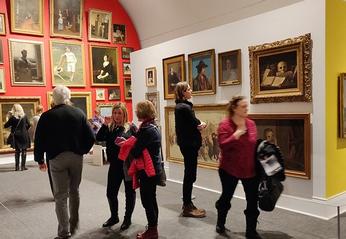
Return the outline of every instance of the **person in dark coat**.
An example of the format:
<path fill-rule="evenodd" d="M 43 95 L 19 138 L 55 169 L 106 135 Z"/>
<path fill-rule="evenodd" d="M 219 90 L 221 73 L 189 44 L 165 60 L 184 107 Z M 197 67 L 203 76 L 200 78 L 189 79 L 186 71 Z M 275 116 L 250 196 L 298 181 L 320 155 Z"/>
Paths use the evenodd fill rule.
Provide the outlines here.
<path fill-rule="evenodd" d="M 107 158 L 110 163 L 108 172 L 107 189 L 107 197 L 111 213 L 111 217 L 103 224 L 103 227 L 109 227 L 119 223 L 118 208 L 118 194 L 121 183 L 124 181 L 125 189 L 125 213 L 124 220 L 120 228 L 122 230 L 128 229 L 131 224 L 131 218 L 135 206 L 136 194 L 132 186 L 132 178 L 127 175 L 127 162 L 124 162 L 118 158 L 120 148 L 120 144 L 114 142 L 118 139 L 123 141 L 136 133 L 136 126 L 128 122 L 128 113 L 124 103 L 119 102 L 114 105 L 112 109 L 112 116 L 104 118 L 104 122 L 96 135 L 96 141 L 106 141 L 106 150 Z"/>
<path fill-rule="evenodd" d="M 199 209 L 194 206 L 191 199 L 193 184 L 196 180 L 197 172 L 197 162 L 198 152 L 202 144 L 202 139 L 200 131 L 206 128 L 206 123 L 197 119 L 193 110 L 193 104 L 188 101 L 192 95 L 192 90 L 187 82 L 180 82 L 176 85 L 175 94 L 176 101 L 175 114 L 175 127 L 177 139 L 177 143 L 184 158 L 184 165 L 183 198 L 182 216 L 187 217 L 196 217 L 198 218 L 205 217 L 206 214 L 204 209 Z"/>
<path fill-rule="evenodd" d="M 11 132 L 13 135 L 13 139 L 9 140 L 12 142 L 10 144 L 13 149 L 15 149 L 15 171 L 19 171 L 20 154 L 22 159 L 21 164 L 21 170 L 27 170 L 26 166 L 26 160 L 27 148 L 30 148 L 31 144 L 29 135 L 28 130 L 31 126 L 29 121 L 23 110 L 22 106 L 19 104 L 14 104 L 11 111 L 10 110 L 9 115 L 11 115 L 6 123 L 5 122 L 4 128 L 11 127 Z"/>

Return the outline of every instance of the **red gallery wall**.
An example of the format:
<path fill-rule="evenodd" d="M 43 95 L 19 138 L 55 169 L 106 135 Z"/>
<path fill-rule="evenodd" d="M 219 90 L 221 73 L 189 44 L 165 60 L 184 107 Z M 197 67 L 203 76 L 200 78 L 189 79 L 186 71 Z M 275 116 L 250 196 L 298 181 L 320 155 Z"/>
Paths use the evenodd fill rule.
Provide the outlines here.
<path fill-rule="evenodd" d="M 4 61 L 4 64 L 0 66 L 4 68 L 6 93 L 0 93 L 0 97 L 8 96 L 25 97 L 39 96 L 41 99 L 41 103 L 47 110 L 47 91 L 52 91 L 53 88 L 52 83 L 51 68 L 50 45 L 50 40 L 64 40 L 69 42 L 82 41 L 84 46 L 85 61 L 83 62 L 85 71 L 86 83 L 86 87 L 68 87 L 74 92 L 92 92 L 92 109 L 95 109 L 97 103 L 114 103 L 117 101 L 108 101 L 108 93 L 107 88 L 112 86 L 91 86 L 91 72 L 90 51 L 89 49 L 90 45 L 117 47 L 118 57 L 118 66 L 121 97 L 121 101 L 126 102 L 129 113 L 130 120 L 132 120 L 132 100 L 125 100 L 124 91 L 124 79 L 129 79 L 129 77 L 123 77 L 122 63 L 131 61 L 122 59 L 121 47 L 131 47 L 135 50 L 140 49 L 139 39 L 135 28 L 129 16 L 117 0 L 84 0 L 83 19 L 82 40 L 70 39 L 66 39 L 59 37 L 50 37 L 50 0 L 43 0 L 44 23 L 43 21 L 44 36 L 35 36 L 13 33 L 10 30 L 10 0 L 0 0 L 0 13 L 5 13 L 6 29 L 6 36 L 0 36 L 2 41 Z M 44 43 L 45 66 L 46 86 L 11 86 L 11 77 L 9 55 L 9 48 L 8 39 L 23 39 L 27 40 L 40 41 Z M 89 9 L 97 9 L 112 12 L 112 24 L 121 24 L 126 25 L 126 44 L 119 44 L 88 41 L 88 13 Z M 102 88 L 106 89 L 106 101 L 96 101 L 95 92 L 96 88 Z"/>

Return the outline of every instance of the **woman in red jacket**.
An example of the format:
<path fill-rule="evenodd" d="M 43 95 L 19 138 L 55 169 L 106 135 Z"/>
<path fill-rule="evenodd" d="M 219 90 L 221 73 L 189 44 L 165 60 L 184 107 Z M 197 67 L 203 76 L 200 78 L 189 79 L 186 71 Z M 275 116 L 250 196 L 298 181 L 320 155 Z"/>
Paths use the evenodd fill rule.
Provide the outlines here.
<path fill-rule="evenodd" d="M 246 217 L 246 238 L 256 239 L 261 238 L 257 232 L 256 227 L 259 211 L 257 206 L 258 198 L 257 192 L 259 183 L 255 171 L 255 152 L 257 133 L 255 122 L 248 118 L 248 104 L 243 96 L 238 96 L 232 98 L 228 106 L 229 117 L 220 122 L 218 130 L 218 140 L 221 151 L 221 155 L 219 167 L 219 174 L 222 186 L 222 193 L 219 199 L 216 203 L 216 208 L 218 213 L 216 231 L 221 234 L 226 231 L 225 224 L 228 211 L 231 207 L 231 200 L 239 180 L 241 180 L 246 196 L 247 206 L 244 212 Z"/>

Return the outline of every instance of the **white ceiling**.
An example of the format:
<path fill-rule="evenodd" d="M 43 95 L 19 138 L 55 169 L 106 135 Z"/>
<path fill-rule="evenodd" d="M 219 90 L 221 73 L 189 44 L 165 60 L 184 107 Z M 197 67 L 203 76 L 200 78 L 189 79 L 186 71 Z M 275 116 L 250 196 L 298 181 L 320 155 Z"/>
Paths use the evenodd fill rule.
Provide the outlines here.
<path fill-rule="evenodd" d="M 136 28 L 142 48 L 144 48 L 186 35 L 232 22 L 269 11 L 298 2 L 303 0 L 118 0 L 125 9 L 131 18 Z"/>

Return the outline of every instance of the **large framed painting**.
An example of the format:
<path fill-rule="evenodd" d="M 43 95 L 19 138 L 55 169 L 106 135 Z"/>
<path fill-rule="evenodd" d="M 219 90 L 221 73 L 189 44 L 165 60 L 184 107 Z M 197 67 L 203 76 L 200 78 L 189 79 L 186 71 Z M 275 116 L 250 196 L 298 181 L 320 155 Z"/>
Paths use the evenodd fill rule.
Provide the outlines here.
<path fill-rule="evenodd" d="M 0 35 L 6 35 L 6 26 L 5 19 L 5 15 L 4 13 L 0 13 Z"/>
<path fill-rule="evenodd" d="M 82 35 L 83 21 L 83 0 L 51 0 L 50 3 L 51 10 L 50 14 L 51 36 L 58 36 L 68 38 L 76 38 L 81 39 Z"/>
<path fill-rule="evenodd" d="M 111 117 L 112 115 L 113 103 L 98 103 L 97 105 L 97 109 L 98 107 L 100 111 L 100 115 L 103 117 Z"/>
<path fill-rule="evenodd" d="M 4 93 L 6 92 L 6 88 L 5 77 L 4 68 L 0 68 L 0 93 Z"/>
<path fill-rule="evenodd" d="M 11 31 L 15 33 L 29 34 L 34 35 L 43 35 L 43 0 L 10 0 L 11 16 Z"/>
<path fill-rule="evenodd" d="M 150 101 L 151 102 L 152 102 L 155 107 L 156 111 L 156 120 L 159 125 L 160 119 L 160 104 L 159 91 L 154 91 L 156 92 L 149 92 L 145 93 L 145 99 Z"/>
<path fill-rule="evenodd" d="M 146 86 L 148 87 L 152 87 L 156 86 L 156 80 L 157 82 L 156 75 L 156 67 L 149 67 L 151 68 L 146 68 L 145 71 Z"/>
<path fill-rule="evenodd" d="M 182 55 L 179 55 L 163 59 L 163 68 L 164 90 L 164 99 L 174 99 L 174 93 L 175 87 L 177 83 L 182 81 L 186 81 L 185 64 L 184 54 L 180 54 Z"/>
<path fill-rule="evenodd" d="M 88 119 L 92 118 L 92 114 L 91 110 L 92 106 L 92 99 L 91 92 L 71 92 L 71 99 L 72 105 L 80 109 L 81 109 Z M 50 108 L 52 104 L 52 92 L 47 92 L 47 101 Z"/>
<path fill-rule="evenodd" d="M 191 54 L 188 55 L 188 69 L 189 83 L 192 89 L 192 95 L 208 95 L 216 93 L 216 89 L 215 64 L 215 49 L 209 50 Z"/>
<path fill-rule="evenodd" d="M 257 128 L 258 138 L 265 139 L 279 146 L 284 156 L 285 171 L 286 175 L 296 177 L 307 179 L 310 179 L 311 165 L 311 136 L 310 113 L 303 113 L 301 114 L 249 114 L 249 117 L 255 121 Z"/>
<path fill-rule="evenodd" d="M 43 42 L 9 39 L 9 49 L 11 72 L 11 79 L 13 85 L 23 85 L 40 86 L 45 85 L 45 81 L 44 50 Z"/>
<path fill-rule="evenodd" d="M 202 145 L 199 151 L 198 160 L 198 165 L 202 167 L 217 169 L 218 165 L 219 158 L 218 158 L 220 150 L 219 151 L 217 136 L 217 130 L 219 123 L 222 119 L 226 117 L 227 113 L 227 105 L 223 104 L 216 104 L 214 105 L 194 105 L 194 110 L 196 114 L 196 117 L 202 121 L 206 122 L 207 128 L 202 131 Z M 176 140 L 174 112 L 175 106 L 166 106 L 165 109 L 165 114 L 166 156 L 167 160 L 173 162 L 183 163 L 183 158 Z"/>
<path fill-rule="evenodd" d="M 116 47 L 94 46 L 90 46 L 90 53 L 92 85 L 112 86 L 119 85 L 118 68 L 118 64 L 117 49 Z"/>
<path fill-rule="evenodd" d="M 132 98 L 132 84 L 131 79 L 125 79 L 124 82 L 124 92 L 125 100 L 131 100 Z"/>
<path fill-rule="evenodd" d="M 84 47 L 82 43 L 78 42 L 55 41 L 51 41 L 50 44 L 51 59 L 52 81 L 53 86 L 57 85 L 61 85 L 77 87 L 84 87 L 86 83 L 85 84 L 84 55 Z"/>
<path fill-rule="evenodd" d="M 237 85 L 241 84 L 242 77 L 241 70 L 241 50 L 240 49 L 221 53 L 218 54 L 219 86 L 232 85 Z"/>
<path fill-rule="evenodd" d="M 312 102 L 312 64 L 311 60 L 312 50 L 312 45 L 311 34 L 307 34 L 305 35 L 274 42 L 249 47 L 250 71 L 251 103 L 263 103 L 286 102 L 301 101 Z"/>
<path fill-rule="evenodd" d="M 113 24 L 113 43 L 118 44 L 126 44 L 126 25 L 120 24 Z"/>
<path fill-rule="evenodd" d="M 17 103 L 21 105 L 23 108 L 25 113 L 29 120 L 31 124 L 33 123 L 32 119 L 35 114 L 37 106 L 40 104 L 40 98 L 38 97 L 1 97 L 0 100 L 0 110 L 1 114 L 0 123 L 0 153 L 6 153 L 13 152 L 13 150 L 10 146 L 6 144 L 7 139 L 10 133 L 10 128 L 5 129 L 3 126 L 7 122 L 8 118 L 8 112 L 12 109 L 13 105 L 13 104 Z M 31 127 L 29 130 L 29 135 L 32 141 L 33 137 L 33 131 Z"/>
<path fill-rule="evenodd" d="M 338 136 L 341 138 L 346 138 L 346 73 L 341 73 L 338 79 Z"/>
<path fill-rule="evenodd" d="M 90 9 L 89 14 L 89 21 L 88 38 L 91 42 L 92 41 L 111 42 L 112 30 L 112 13 L 110 12 L 94 9 Z"/>

